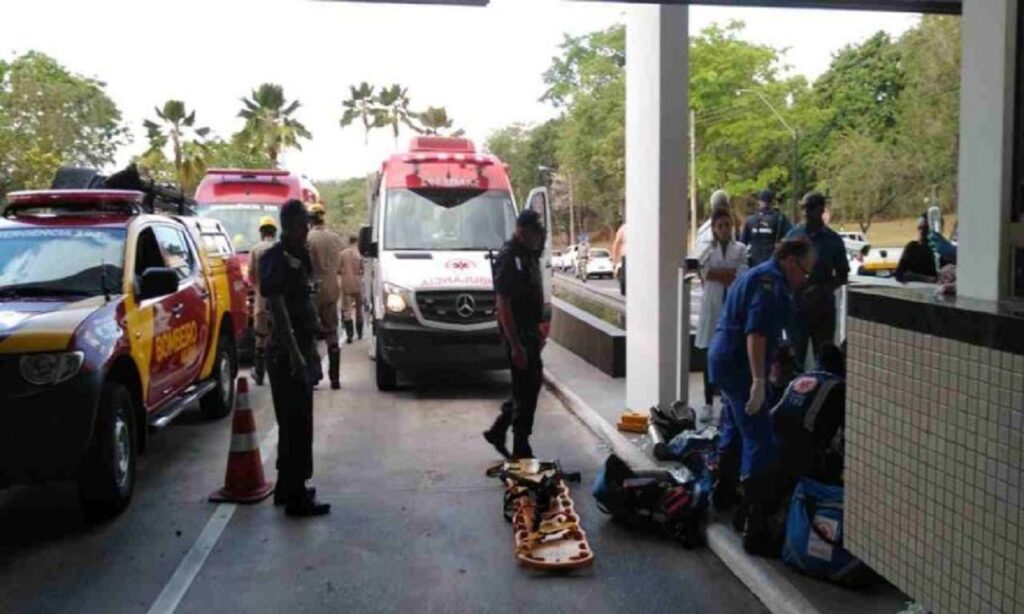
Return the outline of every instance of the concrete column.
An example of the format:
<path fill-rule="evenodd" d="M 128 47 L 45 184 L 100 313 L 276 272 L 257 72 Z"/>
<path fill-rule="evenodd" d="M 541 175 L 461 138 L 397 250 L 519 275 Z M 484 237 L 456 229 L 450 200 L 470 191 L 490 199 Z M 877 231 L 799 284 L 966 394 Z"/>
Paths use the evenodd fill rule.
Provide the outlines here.
<path fill-rule="evenodd" d="M 1012 171 L 1015 56 L 1018 0 L 967 1 L 963 3 L 962 31 L 963 41 L 959 171 L 959 243 L 957 285 L 958 295 L 996 301 L 1008 295 L 1011 256 L 1008 241 L 1012 192 Z"/>
<path fill-rule="evenodd" d="M 687 231 L 686 154 L 688 119 L 688 8 L 684 6 L 637 5 L 629 7 L 626 37 L 626 218 L 628 225 L 627 324 L 627 403 L 631 408 L 643 409 L 654 404 L 666 406 L 677 399 L 676 385 L 680 369 L 675 328 L 680 314 L 677 292 L 678 269 L 685 255 Z M 688 367 L 688 355 L 684 355 L 682 367 Z"/>

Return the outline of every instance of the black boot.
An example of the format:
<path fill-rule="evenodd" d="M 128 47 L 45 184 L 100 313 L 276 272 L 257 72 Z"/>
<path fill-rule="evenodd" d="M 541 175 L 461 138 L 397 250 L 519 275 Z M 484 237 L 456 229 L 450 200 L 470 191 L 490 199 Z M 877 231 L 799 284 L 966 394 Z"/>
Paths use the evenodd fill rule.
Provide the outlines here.
<path fill-rule="evenodd" d="M 346 335 L 346 343 L 351 344 L 353 341 L 354 329 L 354 325 L 352 320 L 343 320 L 343 325 Z"/>
<path fill-rule="evenodd" d="M 297 496 L 289 498 L 286 504 L 285 511 L 286 515 L 301 517 L 308 517 L 325 515 L 330 513 L 331 505 L 326 503 L 322 503 L 315 498 L 315 489 L 306 488 L 302 493 Z"/>
<path fill-rule="evenodd" d="M 328 350 L 329 364 L 329 375 L 331 383 L 331 387 L 334 391 L 340 389 L 340 348 L 335 347 Z"/>
<path fill-rule="evenodd" d="M 777 525 L 775 515 L 778 505 L 774 476 L 769 475 L 748 478 L 743 483 L 744 499 L 747 512 L 746 517 L 746 526 L 743 538 L 743 548 L 750 555 L 774 558 L 780 557 L 783 540 L 783 533 Z"/>
<path fill-rule="evenodd" d="M 501 407 L 501 413 L 489 429 L 483 432 L 484 439 L 494 447 L 504 458 L 508 459 L 512 458 L 506 444 L 507 433 L 512 421 L 512 401 L 508 400 L 503 403 Z"/>
<path fill-rule="evenodd" d="M 363 336 L 364 322 L 361 316 L 357 318 L 355 326 L 356 326 L 357 336 L 359 340 L 363 340 Z"/>
<path fill-rule="evenodd" d="M 514 441 L 512 454 L 512 458 L 517 459 L 526 459 L 535 458 L 535 457 L 529 442 L 529 434 L 514 433 Z"/>

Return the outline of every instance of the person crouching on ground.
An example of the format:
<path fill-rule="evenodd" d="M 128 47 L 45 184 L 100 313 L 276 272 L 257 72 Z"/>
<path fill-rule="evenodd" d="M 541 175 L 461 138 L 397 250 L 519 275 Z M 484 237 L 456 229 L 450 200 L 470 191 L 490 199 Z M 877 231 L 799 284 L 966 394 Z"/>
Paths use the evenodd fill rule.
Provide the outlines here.
<path fill-rule="evenodd" d="M 529 441 L 532 431 L 539 392 L 542 384 L 543 372 L 541 353 L 544 343 L 540 329 L 543 316 L 544 300 L 540 256 L 545 240 L 545 232 L 538 212 L 526 209 L 518 217 L 514 235 L 502 248 L 494 260 L 494 281 L 497 315 L 500 329 L 508 348 L 511 367 L 513 398 L 511 403 L 504 403 L 500 414 L 489 430 L 483 432 L 484 438 L 504 456 L 518 459 L 535 457 Z M 511 455 L 507 450 L 506 439 L 509 426 L 513 431 L 514 441 Z"/>
<path fill-rule="evenodd" d="M 715 488 L 715 507 L 727 507 L 735 502 L 730 495 L 735 492 L 735 485 L 726 483 L 734 473 L 728 466 L 738 463 L 746 510 L 743 546 L 750 554 L 777 555 L 779 551 L 768 522 L 777 505 L 775 482 L 778 460 L 778 449 L 769 412 L 766 407 L 767 377 L 781 340 L 784 328 L 794 312 L 793 293 L 803 287 L 814 265 L 815 257 L 813 247 L 805 238 L 782 241 L 771 258 L 748 271 L 731 286 L 709 352 L 710 381 L 722 391 L 723 405 L 720 445 L 720 476 Z"/>
<path fill-rule="evenodd" d="M 707 350 L 711 343 L 715 328 L 721 313 L 727 291 L 736 278 L 747 270 L 747 247 L 734 239 L 733 222 L 728 193 L 718 189 L 711 197 L 712 214 L 711 218 L 712 242 L 699 257 L 701 276 L 703 283 L 703 297 L 695 340 L 695 347 L 703 351 L 706 364 Z M 709 379 L 709 369 L 705 365 L 704 374 L 704 397 L 705 403 L 700 420 L 707 422 L 714 421 L 714 401 L 715 391 Z"/>
<path fill-rule="evenodd" d="M 312 443 L 313 439 L 313 386 L 323 376 L 316 348 L 318 325 L 314 301 L 313 275 L 307 243 L 309 231 L 309 216 L 304 204 L 296 199 L 283 204 L 280 215 L 281 240 L 266 252 L 260 262 L 261 291 L 268 305 L 270 336 L 268 347 L 268 369 L 275 414 L 279 427 L 278 462 L 278 479 L 274 498 L 275 504 L 285 504 L 287 515 L 310 516 L 328 514 L 331 506 L 316 500 L 315 490 L 306 486 L 313 473 Z"/>

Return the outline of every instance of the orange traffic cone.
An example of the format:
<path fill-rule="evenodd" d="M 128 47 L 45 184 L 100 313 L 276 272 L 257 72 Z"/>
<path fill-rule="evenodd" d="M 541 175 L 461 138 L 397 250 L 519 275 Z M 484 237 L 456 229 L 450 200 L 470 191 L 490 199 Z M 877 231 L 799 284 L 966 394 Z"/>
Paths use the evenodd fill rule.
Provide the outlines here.
<path fill-rule="evenodd" d="M 209 500 L 213 502 L 256 503 L 268 497 L 274 490 L 274 483 L 266 483 L 253 414 L 248 398 L 248 380 L 241 376 L 237 381 L 237 392 L 233 418 L 231 443 L 225 478 L 225 486 L 210 496 Z"/>

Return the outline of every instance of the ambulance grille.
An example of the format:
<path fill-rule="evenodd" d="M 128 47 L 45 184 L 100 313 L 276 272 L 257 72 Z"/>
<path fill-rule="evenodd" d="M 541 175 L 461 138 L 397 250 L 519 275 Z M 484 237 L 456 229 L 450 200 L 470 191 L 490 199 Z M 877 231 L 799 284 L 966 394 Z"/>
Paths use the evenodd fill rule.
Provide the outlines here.
<path fill-rule="evenodd" d="M 416 296 L 417 305 L 424 320 L 448 324 L 477 324 L 495 321 L 495 297 L 492 291 L 419 291 Z"/>

